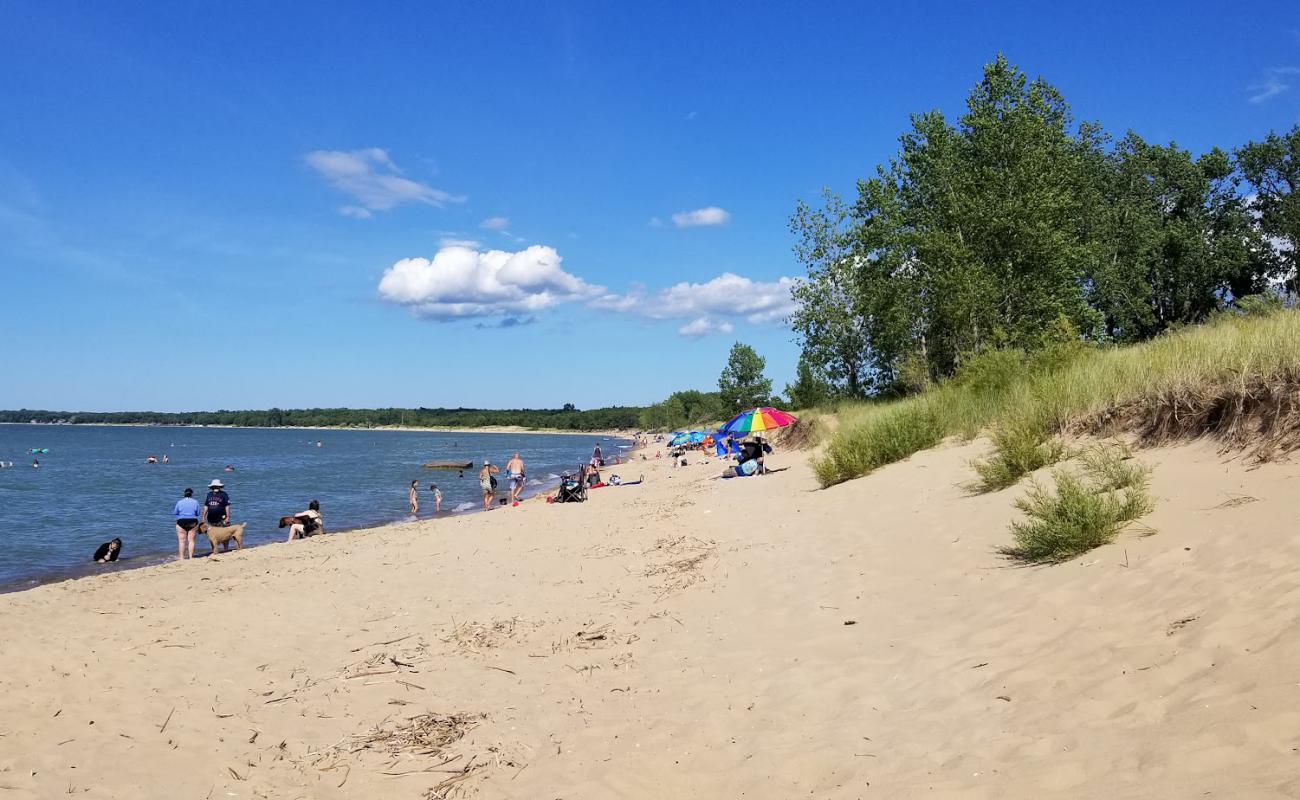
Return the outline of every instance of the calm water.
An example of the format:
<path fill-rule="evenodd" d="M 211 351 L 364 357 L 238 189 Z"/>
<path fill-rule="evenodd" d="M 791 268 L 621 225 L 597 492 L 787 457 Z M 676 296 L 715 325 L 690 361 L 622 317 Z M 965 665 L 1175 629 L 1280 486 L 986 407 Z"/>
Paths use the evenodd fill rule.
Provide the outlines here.
<path fill-rule="evenodd" d="M 116 536 L 124 539 L 122 566 L 151 563 L 176 553 L 172 508 L 187 486 L 201 502 L 211 479 L 222 479 L 231 498 L 234 522 L 248 522 L 244 545 L 280 540 L 287 534 L 276 527 L 279 517 L 303 510 L 311 498 L 319 499 L 327 529 L 333 532 L 408 519 L 407 489 L 411 480 L 420 479 L 420 517 L 433 516 L 433 501 L 427 485 L 435 482 L 444 493 L 443 515 L 482 508 L 476 470 L 464 473 L 422 469 L 421 463 L 434 460 L 491 461 L 502 468 L 514 451 L 522 453 L 529 477 L 527 495 L 551 486 L 560 472 L 588 459 L 598 436 L 438 433 L 396 431 L 339 431 L 23 425 L 0 425 L 0 462 L 15 464 L 0 471 L 0 588 L 100 569 L 88 564 L 96 546 Z M 627 440 L 599 439 L 607 457 L 622 452 Z M 206 537 L 199 536 L 195 554 L 208 552 Z M 171 463 L 146 464 L 146 457 L 152 454 Z M 31 448 L 49 448 L 49 454 L 30 455 Z"/>

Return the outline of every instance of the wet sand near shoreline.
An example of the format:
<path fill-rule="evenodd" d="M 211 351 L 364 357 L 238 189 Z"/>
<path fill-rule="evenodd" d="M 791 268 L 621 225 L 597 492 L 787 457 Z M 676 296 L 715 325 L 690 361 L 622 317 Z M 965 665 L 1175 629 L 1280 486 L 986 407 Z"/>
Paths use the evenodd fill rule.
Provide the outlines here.
<path fill-rule="evenodd" d="M 937 449 L 831 490 L 817 490 L 803 453 L 777 452 L 770 476 L 719 481 L 712 459 L 676 470 L 656 459 L 606 470 L 645 484 L 594 490 L 585 505 L 551 505 L 532 499 L 519 507 L 313 539 L 49 585 L 1 597 L 0 794 L 4 797 L 566 798 L 1011 797 L 1293 797 L 1300 791 L 1294 673 L 1300 661 L 1294 565 L 1300 556 L 1290 499 L 1300 466 L 1280 462 L 1255 469 L 1198 445 L 1138 453 L 1154 466 L 1155 536 L 1128 535 L 1071 563 L 1047 568 L 1012 568 L 996 555 L 1020 489 L 971 498 L 959 487 L 982 444 Z"/>

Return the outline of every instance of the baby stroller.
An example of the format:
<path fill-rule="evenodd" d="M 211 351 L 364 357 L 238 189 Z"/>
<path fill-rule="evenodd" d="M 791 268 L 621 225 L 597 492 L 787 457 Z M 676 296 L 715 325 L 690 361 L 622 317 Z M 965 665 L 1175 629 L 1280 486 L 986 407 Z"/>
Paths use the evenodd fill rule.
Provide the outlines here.
<path fill-rule="evenodd" d="M 567 472 L 561 477 L 559 489 L 555 498 L 555 503 L 576 502 L 585 502 L 587 498 L 587 484 L 585 478 L 586 467 L 580 467 L 576 475 Z"/>

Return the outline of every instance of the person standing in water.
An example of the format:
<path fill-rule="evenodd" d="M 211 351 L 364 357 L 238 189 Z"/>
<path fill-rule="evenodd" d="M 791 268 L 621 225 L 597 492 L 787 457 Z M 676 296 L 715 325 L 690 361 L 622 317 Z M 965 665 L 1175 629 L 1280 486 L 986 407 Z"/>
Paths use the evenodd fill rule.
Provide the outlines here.
<path fill-rule="evenodd" d="M 231 517 L 231 509 L 230 498 L 224 490 L 224 484 L 218 479 L 214 479 L 209 486 L 210 490 L 205 500 L 206 514 L 206 521 L 208 525 L 219 526 L 227 526 Z"/>
<path fill-rule="evenodd" d="M 499 468 L 494 465 L 489 461 L 485 460 L 478 477 L 483 494 L 483 504 L 485 510 L 489 510 L 495 495 L 495 480 L 492 476 L 500 472 Z"/>
<path fill-rule="evenodd" d="M 440 513 L 443 496 L 441 491 L 436 484 L 431 484 L 429 488 L 433 495 L 435 506 L 435 514 Z"/>
<path fill-rule="evenodd" d="M 193 489 L 185 488 L 182 499 L 174 505 L 175 526 L 178 539 L 178 560 L 193 558 L 196 536 L 202 511 L 202 507 L 197 500 L 193 498 Z"/>
<path fill-rule="evenodd" d="M 603 456 L 600 444 L 598 441 L 594 447 L 591 460 L 591 466 L 599 468 L 604 465 L 603 462 Z"/>
<path fill-rule="evenodd" d="M 525 464 L 517 451 L 506 465 L 506 471 L 510 484 L 509 495 L 512 506 L 518 506 L 521 492 L 525 484 Z"/>
<path fill-rule="evenodd" d="M 410 507 L 410 514 L 418 516 L 419 507 L 418 498 L 418 480 L 412 480 L 408 492 L 408 500 Z"/>

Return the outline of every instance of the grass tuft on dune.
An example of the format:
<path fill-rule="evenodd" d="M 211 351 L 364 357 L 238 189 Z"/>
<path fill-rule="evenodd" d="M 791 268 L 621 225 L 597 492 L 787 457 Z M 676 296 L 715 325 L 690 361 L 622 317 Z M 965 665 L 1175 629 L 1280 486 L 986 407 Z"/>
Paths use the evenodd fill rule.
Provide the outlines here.
<path fill-rule="evenodd" d="M 1280 310 L 1248 315 L 1223 314 L 1203 326 L 1184 329 L 1141 344 L 1126 347 L 1060 348 L 1032 357 L 1011 350 L 976 357 L 957 376 L 929 392 L 894 402 L 843 407 L 839 429 L 812 466 L 823 487 L 855 478 L 933 446 L 949 436 L 969 438 L 986 432 L 994 441 L 994 453 L 976 465 L 975 490 L 990 491 L 1011 486 L 1025 474 L 1059 459 L 1064 454 L 1051 437 L 1064 432 L 1109 435 L 1132 432 L 1143 445 L 1209 435 L 1229 447 L 1248 448 L 1261 460 L 1300 447 L 1300 311 Z"/>

